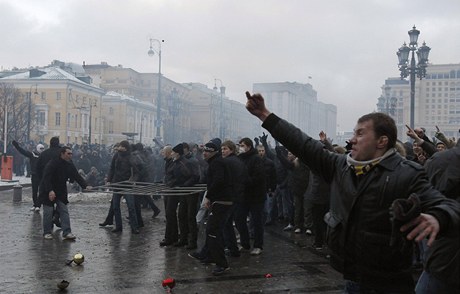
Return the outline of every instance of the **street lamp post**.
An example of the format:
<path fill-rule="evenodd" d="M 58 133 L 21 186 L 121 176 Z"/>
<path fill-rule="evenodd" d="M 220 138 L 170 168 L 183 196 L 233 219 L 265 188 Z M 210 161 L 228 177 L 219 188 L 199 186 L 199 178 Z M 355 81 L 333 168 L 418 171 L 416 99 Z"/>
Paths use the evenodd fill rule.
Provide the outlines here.
<path fill-rule="evenodd" d="M 395 115 L 396 108 L 397 104 L 397 98 L 393 96 L 392 98 L 391 95 L 391 87 L 387 85 L 381 88 L 384 90 L 385 96 L 381 95 L 378 99 L 377 107 L 379 112 L 383 112 L 387 114 L 392 116 Z"/>
<path fill-rule="evenodd" d="M 33 85 L 31 85 L 29 90 L 28 97 L 28 113 L 27 130 L 27 142 L 30 142 L 30 135 L 31 117 L 32 119 L 31 113 L 32 95 L 32 89 Z M 37 85 L 35 85 L 36 89 L 35 90 L 34 95 L 37 95 L 38 93 L 37 89 Z"/>
<path fill-rule="evenodd" d="M 157 42 L 158 46 L 158 52 L 157 52 L 159 59 L 158 81 L 158 87 L 157 104 L 157 108 L 156 129 L 156 137 L 159 138 L 161 137 L 161 74 L 161 57 L 162 59 L 161 43 L 165 42 L 162 40 L 154 39 L 150 38 L 150 48 L 148 51 L 148 55 L 151 57 L 155 55 L 155 51 L 153 48 L 153 42 Z"/>
<path fill-rule="evenodd" d="M 179 114 L 182 105 L 180 99 L 178 95 L 178 92 L 176 88 L 174 88 L 171 93 L 169 98 L 167 102 L 169 112 L 172 118 L 172 130 L 171 135 L 172 133 L 171 139 L 171 143 L 175 144 L 176 142 L 176 118 Z M 181 134 L 179 131 L 179 136 L 181 136 Z"/>
<path fill-rule="evenodd" d="M 224 135 L 223 124 L 223 96 L 225 93 L 225 88 L 223 85 L 223 84 L 222 80 L 218 79 L 215 79 L 214 90 L 217 91 L 217 89 L 216 82 L 219 81 L 220 83 L 220 102 L 219 106 L 220 110 L 219 109 L 220 114 L 219 125 L 219 138 L 224 139 Z"/>
<path fill-rule="evenodd" d="M 417 47 L 417 42 L 420 31 L 416 29 L 415 24 L 412 29 L 408 32 L 410 39 L 409 47 L 404 43 L 398 50 L 397 54 L 399 62 L 398 66 L 401 73 L 401 80 L 409 76 L 410 78 L 410 85 L 411 89 L 410 94 L 410 127 L 414 129 L 415 101 L 415 80 L 416 76 L 421 79 L 426 76 L 426 70 L 428 59 L 429 53 L 431 49 L 428 45 L 427 47 L 425 41 L 421 47 Z M 416 66 L 415 59 L 415 51 L 417 51 L 418 62 Z M 410 66 L 408 63 L 409 54 L 411 51 L 411 55 Z"/>

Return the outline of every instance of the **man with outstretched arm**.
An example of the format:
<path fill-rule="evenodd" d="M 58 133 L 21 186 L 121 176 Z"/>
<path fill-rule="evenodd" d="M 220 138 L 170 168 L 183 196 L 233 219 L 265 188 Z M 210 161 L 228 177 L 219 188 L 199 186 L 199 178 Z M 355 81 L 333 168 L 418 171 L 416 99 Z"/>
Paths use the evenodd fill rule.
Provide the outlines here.
<path fill-rule="evenodd" d="M 422 167 L 401 157 L 394 149 L 397 137 L 397 131 L 393 118 L 381 113 L 372 113 L 362 116 L 357 123 L 351 141 L 351 151 L 348 155 L 328 152 L 324 150 L 322 144 L 309 136 L 293 125 L 271 113 L 266 107 L 262 95 L 246 92 L 247 100 L 246 109 L 263 122 L 262 126 L 270 132 L 273 138 L 282 144 L 307 165 L 314 173 L 319 175 L 331 185 L 330 211 L 325 215 L 325 220 L 328 225 L 328 244 L 331 251 L 331 265 L 343 274 L 346 283 L 344 293 L 414 293 L 414 285 L 411 268 L 412 248 L 410 242 L 427 238 L 430 247 L 437 236 L 453 228 L 458 231 L 460 219 L 460 206 L 455 201 L 446 198 L 431 186 Z M 389 213 L 390 206 L 394 208 L 392 219 Z"/>

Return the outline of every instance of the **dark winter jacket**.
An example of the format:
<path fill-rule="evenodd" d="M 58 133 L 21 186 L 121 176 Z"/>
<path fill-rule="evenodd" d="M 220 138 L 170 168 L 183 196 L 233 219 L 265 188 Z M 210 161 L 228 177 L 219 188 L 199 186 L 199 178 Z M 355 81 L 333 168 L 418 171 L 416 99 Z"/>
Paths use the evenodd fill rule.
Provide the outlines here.
<path fill-rule="evenodd" d="M 406 239 L 402 236 L 391 246 L 392 225 L 389 215 L 389 208 L 394 200 L 400 198 L 408 198 L 411 193 L 417 194 L 421 204 L 422 212 L 433 215 L 439 222 L 441 230 L 440 235 L 450 229 L 460 230 L 460 208 L 456 202 L 451 199 L 447 199 L 438 191 L 432 188 L 422 167 L 403 158 L 398 153 L 393 153 L 381 161 L 365 175 L 357 177 L 354 171 L 347 163 L 346 156 L 324 150 L 321 143 L 305 134 L 300 129 L 272 114 L 263 122 L 263 127 L 269 131 L 272 136 L 308 165 L 313 172 L 322 176 L 331 186 L 331 196 L 330 211 L 326 219 L 328 226 L 328 243 L 331 250 L 331 263 L 334 268 L 342 272 L 345 279 L 356 281 L 365 287 L 383 291 L 413 291 L 415 285 L 411 274 L 412 256 L 412 246 L 405 246 Z"/>
<path fill-rule="evenodd" d="M 57 146 L 50 146 L 50 148 L 43 151 L 40 155 L 37 161 L 36 166 L 36 170 L 39 181 L 43 178 L 43 174 L 45 167 L 50 160 L 54 159 L 59 158 L 60 154 L 61 147 Z"/>
<path fill-rule="evenodd" d="M 13 141 L 13 145 L 18 151 L 20 153 L 24 156 L 28 158 L 29 158 L 30 165 L 31 171 L 31 175 L 34 175 L 34 177 L 37 173 L 37 162 L 40 155 L 40 153 L 39 152 L 34 150 L 33 152 L 24 149 L 15 141 Z"/>
<path fill-rule="evenodd" d="M 274 162 L 265 156 L 261 158 L 263 162 L 266 182 L 266 192 L 274 192 L 276 189 L 276 183 L 277 185 L 276 178 L 276 173 L 275 166 Z"/>
<path fill-rule="evenodd" d="M 425 270 L 437 278 L 450 286 L 460 290 L 460 236 L 459 231 L 452 230 L 448 236 L 437 238 L 431 247 L 429 247 L 425 257 Z M 438 152 L 425 163 L 425 168 L 432 184 L 438 190 L 448 197 L 454 199 L 460 203 L 460 147 L 454 147 L 451 149 Z"/>
<path fill-rule="evenodd" d="M 207 192 L 206 196 L 212 204 L 216 201 L 224 201 L 229 203 L 234 201 L 233 186 L 233 180 L 232 175 L 228 161 L 223 159 L 219 152 L 208 160 L 207 185 Z"/>
<path fill-rule="evenodd" d="M 130 180 L 132 175 L 134 175 L 134 169 L 137 168 L 135 164 L 132 159 L 130 151 L 119 151 L 114 154 L 108 174 L 107 178 L 107 182 L 115 183 Z"/>
<path fill-rule="evenodd" d="M 69 203 L 68 202 L 67 180 L 71 182 L 76 181 L 84 190 L 87 186 L 86 181 L 81 177 L 73 163 L 66 161 L 60 157 L 53 159 L 47 164 L 43 173 L 43 177 L 39 189 L 39 198 L 41 203 L 45 205 L 52 206 L 57 199 L 65 204 Z M 52 203 L 49 199 L 49 192 L 53 190 L 56 196 L 56 200 Z"/>
<path fill-rule="evenodd" d="M 199 175 L 193 170 L 193 166 L 184 156 L 180 156 L 180 157 L 172 162 L 172 180 L 171 187 L 185 187 L 192 186 L 198 183 Z"/>
<path fill-rule="evenodd" d="M 248 177 L 247 174 L 247 170 L 244 164 L 239 157 L 232 153 L 228 156 L 223 159 L 229 166 L 232 177 L 231 177 L 233 182 L 232 186 L 233 190 L 232 192 L 233 198 L 236 202 L 242 202 L 243 200 L 244 192 Z"/>
<path fill-rule="evenodd" d="M 263 162 L 256 149 L 252 148 L 252 149 L 246 152 L 239 154 L 238 156 L 243 162 L 246 167 L 247 171 L 247 179 L 244 191 L 243 202 L 254 203 L 262 203 L 265 201 L 266 191 L 266 184 L 264 167 Z"/>
<path fill-rule="evenodd" d="M 289 189 L 293 195 L 303 195 L 306 191 L 308 187 L 309 181 L 310 169 L 302 162 L 297 162 L 297 164 L 288 160 L 279 150 L 277 146 L 277 156 L 281 162 L 288 172 L 287 183 Z"/>

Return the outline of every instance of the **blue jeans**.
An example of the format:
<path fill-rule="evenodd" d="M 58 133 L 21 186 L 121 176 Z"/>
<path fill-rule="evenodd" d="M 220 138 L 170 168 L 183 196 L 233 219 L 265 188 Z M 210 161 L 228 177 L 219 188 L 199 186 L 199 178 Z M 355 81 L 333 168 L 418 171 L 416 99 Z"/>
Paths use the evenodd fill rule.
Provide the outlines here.
<path fill-rule="evenodd" d="M 62 231 L 62 235 L 65 236 L 71 232 L 70 221 L 67 205 L 57 199 L 56 204 L 56 208 L 60 216 L 61 227 Z M 53 216 L 54 206 L 43 205 L 43 231 L 44 235 L 47 234 L 51 234 L 53 230 Z"/>
<path fill-rule="evenodd" d="M 275 216 L 274 212 L 275 212 L 273 208 L 275 204 L 275 197 L 274 193 L 267 193 L 265 202 L 264 207 L 264 215 L 263 222 L 264 224 L 271 223 L 275 220 Z"/>
<path fill-rule="evenodd" d="M 134 196 L 132 195 L 125 195 L 124 197 L 126 201 L 127 207 L 128 205 L 129 221 L 130 225 L 133 230 L 138 229 L 138 223 L 135 208 Z M 124 195 L 114 193 L 112 199 L 113 208 L 114 212 L 115 220 L 115 225 L 116 229 L 122 229 L 122 225 L 121 206 L 120 208 L 121 202 L 121 197 Z"/>
<path fill-rule="evenodd" d="M 240 234 L 240 242 L 242 246 L 246 249 L 250 249 L 250 240 L 248 227 L 247 222 L 247 218 L 250 212 L 251 217 L 254 227 L 254 248 L 258 248 L 263 249 L 263 243 L 264 227 L 262 221 L 263 216 L 264 203 L 249 203 L 246 202 L 242 203 L 238 203 L 235 212 L 235 223 L 238 230 Z"/>
<path fill-rule="evenodd" d="M 458 289 L 453 288 L 436 278 L 428 272 L 423 271 L 417 283 L 415 290 L 416 294 L 441 294 L 458 293 Z"/>

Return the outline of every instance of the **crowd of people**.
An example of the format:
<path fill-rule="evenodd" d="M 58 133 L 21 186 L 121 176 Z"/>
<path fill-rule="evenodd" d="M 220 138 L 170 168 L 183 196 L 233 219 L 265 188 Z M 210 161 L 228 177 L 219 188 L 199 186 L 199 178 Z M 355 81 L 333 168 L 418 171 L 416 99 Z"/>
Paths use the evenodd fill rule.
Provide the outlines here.
<path fill-rule="evenodd" d="M 52 239 L 53 222 L 62 226 L 64 239 L 75 239 L 70 228 L 66 182 L 70 181 L 82 189 L 125 181 L 155 183 L 163 183 L 169 187 L 189 187 L 199 184 L 206 184 L 206 192 L 187 195 L 164 195 L 163 206 L 166 221 L 164 238 L 158 246 L 184 247 L 189 250 L 189 255 L 204 264 L 215 263 L 212 275 L 222 275 L 229 269 L 228 256 L 238 257 L 246 251 L 251 255 L 261 255 L 264 249 L 264 227 L 277 222 L 284 222 L 284 231 L 313 235 L 312 249 L 317 250 L 329 250 L 332 267 L 343 273 L 346 284 L 344 293 L 452 293 L 460 291 L 460 162 L 459 143 L 445 137 L 438 128 L 435 140 L 426 137 L 424 128 L 408 129 L 407 134 L 412 140 L 404 143 L 397 140 L 396 126 L 390 116 L 380 113 L 373 113 L 362 116 L 357 123 L 354 135 L 345 146 L 334 145 L 323 131 L 315 139 L 269 111 L 265 106 L 263 96 L 247 94 L 247 110 L 263 122 L 263 126 L 275 140 L 275 146 L 270 146 L 267 133 L 252 139 L 247 137 L 234 141 L 215 138 L 204 144 L 186 143 L 152 147 L 122 141 L 110 147 L 78 145 L 60 147 L 58 138 L 52 138 L 48 150 L 42 143 L 28 149 L 13 140 L 13 148 L 27 159 L 32 179 L 33 210 L 38 211 L 44 205 L 43 222 L 44 239 Z M 132 234 L 140 234 L 144 225 L 141 207 L 152 208 L 152 218 L 157 217 L 161 211 L 150 196 L 116 192 L 112 197 L 107 216 L 100 226 L 114 225 L 112 232 L 118 234 L 123 232 L 121 204 L 124 197 L 128 210 L 128 222 Z M 411 274 L 413 263 L 424 262 L 424 270 L 416 286 Z M 206 238 L 204 247 L 198 248 L 198 227 L 205 222 Z"/>

